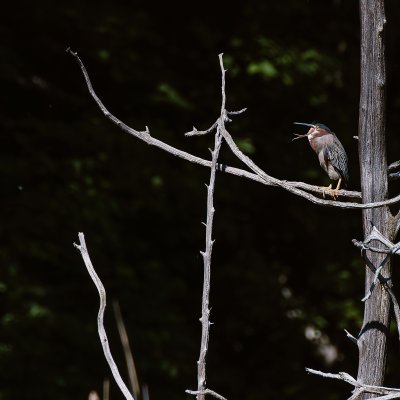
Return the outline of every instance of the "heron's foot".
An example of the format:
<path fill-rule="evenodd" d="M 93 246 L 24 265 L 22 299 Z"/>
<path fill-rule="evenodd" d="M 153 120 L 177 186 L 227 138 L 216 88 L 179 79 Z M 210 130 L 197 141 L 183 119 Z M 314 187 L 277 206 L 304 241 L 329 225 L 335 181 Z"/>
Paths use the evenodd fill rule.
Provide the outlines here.
<path fill-rule="evenodd" d="M 338 191 L 339 191 L 338 187 L 337 187 L 334 189 L 332 189 L 332 184 L 331 184 L 327 187 L 322 187 L 323 191 L 323 195 L 324 199 L 326 194 L 335 200 L 337 199 L 339 195 Z"/>

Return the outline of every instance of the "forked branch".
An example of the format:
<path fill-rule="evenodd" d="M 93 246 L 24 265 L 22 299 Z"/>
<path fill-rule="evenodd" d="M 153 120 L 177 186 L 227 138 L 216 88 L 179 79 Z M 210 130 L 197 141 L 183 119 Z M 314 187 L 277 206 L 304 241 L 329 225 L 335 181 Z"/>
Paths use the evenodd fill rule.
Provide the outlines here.
<path fill-rule="evenodd" d="M 362 209 L 379 207 L 396 203 L 400 201 L 400 195 L 388 200 L 379 202 L 362 204 L 358 203 L 337 201 L 321 199 L 309 192 L 323 194 L 324 190 L 320 187 L 300 182 L 291 182 L 275 178 L 269 175 L 259 167 L 248 157 L 241 152 L 225 128 L 219 132 L 221 133 L 235 155 L 251 169 L 253 173 L 245 170 L 232 167 L 221 164 L 217 164 L 217 170 L 250 179 L 269 186 L 277 186 L 306 199 L 315 204 L 346 209 Z M 211 161 L 203 159 L 169 145 L 151 136 L 148 127 L 143 131 L 136 130 L 128 126 L 110 113 L 96 94 L 85 67 L 75 51 L 74 53 L 69 47 L 66 51 L 75 58 L 79 65 L 83 74 L 90 94 L 106 117 L 124 131 L 149 144 L 157 147 L 171 154 L 191 162 L 199 164 L 207 167 L 211 167 Z M 339 195 L 343 197 L 361 198 L 360 192 L 339 190 Z M 208 133 L 215 127 L 216 122 L 211 128 L 206 131 L 197 131 L 195 127 L 189 134 Z M 228 115 L 235 115 L 235 112 L 225 112 L 225 122 L 230 122 Z"/>

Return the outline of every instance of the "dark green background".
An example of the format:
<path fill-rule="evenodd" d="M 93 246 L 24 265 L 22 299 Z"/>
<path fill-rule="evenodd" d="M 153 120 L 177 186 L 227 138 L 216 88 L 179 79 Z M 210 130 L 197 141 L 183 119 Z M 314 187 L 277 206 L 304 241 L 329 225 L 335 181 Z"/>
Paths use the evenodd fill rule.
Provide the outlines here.
<path fill-rule="evenodd" d="M 141 383 L 149 386 L 151 400 L 188 398 L 183 390 L 196 388 L 196 362 L 199 350 L 202 261 L 199 251 L 204 248 L 204 226 L 208 170 L 173 157 L 122 132 L 105 118 L 89 96 L 77 63 L 64 51 L 69 45 L 84 60 L 98 94 L 112 113 L 139 131 L 148 125 L 154 137 L 208 159 L 213 137 L 185 138 L 183 134 L 194 125 L 201 130 L 211 125 L 219 114 L 221 98 L 218 54 L 223 52 L 227 75 L 227 109 L 249 108 L 245 114 L 236 117 L 228 128 L 240 147 L 271 175 L 284 179 L 327 185 L 327 180 L 306 140 L 292 143 L 292 132 L 304 133 L 304 129 L 292 126 L 292 121 L 322 121 L 338 134 L 349 155 L 350 189 L 359 190 L 357 144 L 359 77 L 359 17 L 357 1 L 305 0 L 188 3 L 127 1 L 70 1 L 6 2 L 0 23 L 1 231 L 0 254 L 0 399 L 85 399 L 91 389 L 101 392 L 103 379 L 110 376 L 96 332 L 97 293 L 73 244 L 79 231 L 84 232 L 94 264 L 107 289 L 108 299 L 119 300 L 129 333 Z M 334 372 L 344 370 L 356 376 L 358 356 L 356 347 L 345 337 L 344 328 L 356 335 L 362 324 L 363 265 L 350 239 L 361 238 L 361 212 L 321 208 L 281 190 L 224 174 L 218 174 L 215 196 L 215 240 L 212 269 L 211 308 L 212 325 L 207 368 L 209 387 L 231 399 L 340 399 L 350 395 L 351 386 L 306 375 L 305 366 Z M 400 5 L 393 0 L 387 2 L 388 114 L 388 161 L 399 159 L 399 41 Z M 399 348 L 393 326 L 389 353 L 388 384 L 398 385 Z M 111 307 L 107 308 L 106 323 L 113 353 L 125 375 L 124 364 Z M 321 332 L 324 343 L 335 347 L 338 355 L 330 365 L 319 352 L 322 344 L 305 338 L 311 327 Z M 242 166 L 225 147 L 220 159 L 229 165 Z M 112 382 L 111 400 L 122 398 Z"/>

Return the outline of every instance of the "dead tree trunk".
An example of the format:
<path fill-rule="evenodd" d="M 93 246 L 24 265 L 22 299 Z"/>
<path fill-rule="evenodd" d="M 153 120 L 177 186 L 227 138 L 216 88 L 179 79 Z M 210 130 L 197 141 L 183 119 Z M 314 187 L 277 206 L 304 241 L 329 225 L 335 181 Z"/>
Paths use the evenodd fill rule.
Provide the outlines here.
<path fill-rule="evenodd" d="M 384 0 L 360 0 L 361 28 L 361 85 L 359 119 L 359 149 L 362 199 L 364 203 L 377 201 L 386 199 L 388 195 L 388 187 L 385 133 L 385 67 L 384 34 L 385 23 Z M 363 326 L 358 340 L 359 354 L 358 381 L 375 386 L 383 383 L 386 359 L 386 345 L 389 321 L 390 297 L 382 285 L 377 285 L 372 295 L 365 303 L 364 318 Z M 374 209 L 366 209 L 362 212 L 364 237 L 369 236 L 373 223 L 384 236 L 393 241 L 394 231 L 391 212 L 387 206 Z M 367 256 L 377 268 L 386 255 L 368 252 Z M 366 267 L 366 292 L 370 288 L 374 274 Z M 391 274 L 389 261 L 382 274 L 387 278 Z"/>

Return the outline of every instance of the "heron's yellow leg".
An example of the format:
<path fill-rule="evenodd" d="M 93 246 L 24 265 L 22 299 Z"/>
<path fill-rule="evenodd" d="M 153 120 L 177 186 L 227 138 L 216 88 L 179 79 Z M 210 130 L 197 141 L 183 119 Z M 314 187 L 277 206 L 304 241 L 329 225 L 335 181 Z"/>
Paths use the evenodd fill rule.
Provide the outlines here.
<path fill-rule="evenodd" d="M 325 194 L 329 195 L 330 196 L 335 200 L 337 199 L 338 195 L 338 191 L 339 191 L 342 180 L 343 179 L 339 178 L 338 183 L 335 189 L 332 189 L 332 184 L 329 185 L 329 187 L 323 187 L 324 193 L 323 191 L 323 196 L 325 199 Z"/>

